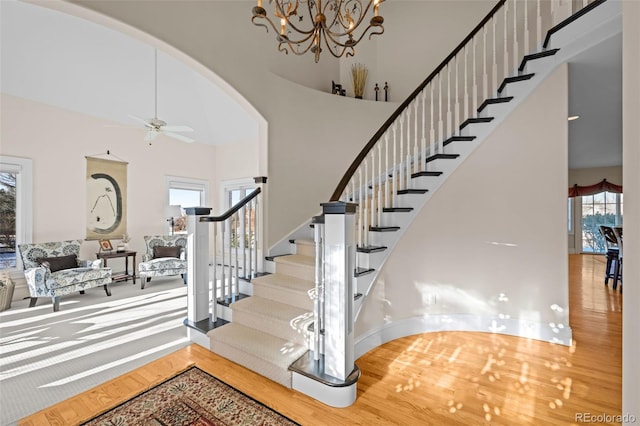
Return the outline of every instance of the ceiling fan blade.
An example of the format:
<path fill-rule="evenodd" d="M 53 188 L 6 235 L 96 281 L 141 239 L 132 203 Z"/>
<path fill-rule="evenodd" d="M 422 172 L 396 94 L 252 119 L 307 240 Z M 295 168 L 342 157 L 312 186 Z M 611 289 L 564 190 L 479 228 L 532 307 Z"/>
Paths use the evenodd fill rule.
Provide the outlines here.
<path fill-rule="evenodd" d="M 146 126 L 147 127 L 152 127 L 148 120 L 132 115 L 128 115 L 130 118 Z"/>
<path fill-rule="evenodd" d="M 161 127 L 163 131 L 176 132 L 192 132 L 195 130 L 194 129 L 188 126 L 184 125 L 166 125 Z"/>
<path fill-rule="evenodd" d="M 176 133 L 165 131 L 163 128 L 160 132 L 168 136 L 186 143 L 191 143 L 195 142 L 195 139 Z"/>

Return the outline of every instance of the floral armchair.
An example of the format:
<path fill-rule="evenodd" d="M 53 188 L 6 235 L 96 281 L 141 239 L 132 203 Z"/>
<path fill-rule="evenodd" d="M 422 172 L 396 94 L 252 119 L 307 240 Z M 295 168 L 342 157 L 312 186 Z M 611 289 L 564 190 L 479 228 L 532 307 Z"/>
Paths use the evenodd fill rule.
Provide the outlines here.
<path fill-rule="evenodd" d="M 176 235 L 158 235 L 144 236 L 146 247 L 146 252 L 143 256 L 138 268 L 139 275 L 141 279 L 141 289 L 144 289 L 145 283 L 150 281 L 152 277 L 181 275 L 186 285 L 187 262 L 186 255 L 187 236 L 182 234 Z"/>
<path fill-rule="evenodd" d="M 67 241 L 26 244 L 22 244 L 18 246 L 24 267 L 24 272 L 31 298 L 29 307 L 34 307 L 39 297 L 52 297 L 53 311 L 58 312 L 60 297 L 78 291 L 83 295 L 85 290 L 99 286 L 103 286 L 107 296 L 111 296 L 109 285 L 112 280 L 111 268 L 102 268 L 102 260 L 86 261 L 78 259 L 80 247 L 82 240 L 65 240 Z"/>

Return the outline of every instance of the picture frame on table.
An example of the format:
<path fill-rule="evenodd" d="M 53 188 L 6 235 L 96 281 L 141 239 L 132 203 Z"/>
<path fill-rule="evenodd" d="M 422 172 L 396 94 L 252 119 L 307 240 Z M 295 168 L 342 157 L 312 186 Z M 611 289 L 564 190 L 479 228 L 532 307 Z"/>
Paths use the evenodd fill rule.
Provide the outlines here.
<path fill-rule="evenodd" d="M 101 253 L 103 251 L 112 251 L 113 249 L 113 247 L 109 239 L 100 239 L 99 241 L 100 249 Z"/>

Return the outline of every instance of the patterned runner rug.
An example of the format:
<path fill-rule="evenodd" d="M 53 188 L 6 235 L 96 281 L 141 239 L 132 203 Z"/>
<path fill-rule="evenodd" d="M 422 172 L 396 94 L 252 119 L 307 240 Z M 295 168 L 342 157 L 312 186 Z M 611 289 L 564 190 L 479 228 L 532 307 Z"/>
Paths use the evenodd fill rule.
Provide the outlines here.
<path fill-rule="evenodd" d="M 187 370 L 83 424 L 86 425 L 120 426 L 129 425 L 146 425 L 150 426 L 163 425 L 203 426 L 220 425 L 298 425 L 298 424 L 196 367 L 192 367 Z"/>

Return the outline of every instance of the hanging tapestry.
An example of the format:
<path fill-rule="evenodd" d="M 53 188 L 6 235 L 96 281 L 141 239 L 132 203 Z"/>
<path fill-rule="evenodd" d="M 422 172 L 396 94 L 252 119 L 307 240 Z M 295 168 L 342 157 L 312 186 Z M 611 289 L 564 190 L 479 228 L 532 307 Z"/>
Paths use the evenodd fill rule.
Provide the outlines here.
<path fill-rule="evenodd" d="M 87 162 L 86 185 L 87 189 L 86 198 L 86 238 L 90 240 L 114 238 L 118 239 L 127 232 L 126 228 L 127 196 L 127 163 L 125 162 L 86 157 Z"/>

